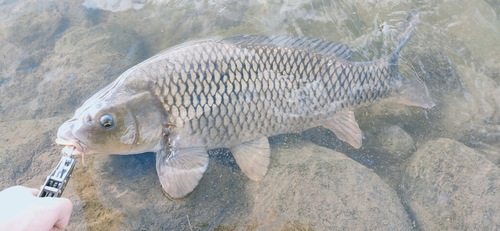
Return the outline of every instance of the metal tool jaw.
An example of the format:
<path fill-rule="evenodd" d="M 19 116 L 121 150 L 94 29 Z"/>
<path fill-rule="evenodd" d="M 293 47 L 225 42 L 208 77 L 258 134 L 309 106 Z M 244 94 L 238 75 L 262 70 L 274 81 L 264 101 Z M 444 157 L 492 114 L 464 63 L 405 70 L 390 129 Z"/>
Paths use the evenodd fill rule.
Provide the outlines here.
<path fill-rule="evenodd" d="M 57 166 L 53 171 L 47 178 L 45 182 L 41 187 L 38 197 L 60 197 L 68 181 L 75 164 L 75 159 L 68 156 L 64 155 L 60 160 Z"/>

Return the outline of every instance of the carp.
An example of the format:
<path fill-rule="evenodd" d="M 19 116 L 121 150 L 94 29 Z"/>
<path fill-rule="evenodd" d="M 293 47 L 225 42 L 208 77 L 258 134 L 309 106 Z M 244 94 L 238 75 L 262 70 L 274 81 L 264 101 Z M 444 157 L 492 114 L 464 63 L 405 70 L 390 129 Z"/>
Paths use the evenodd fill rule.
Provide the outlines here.
<path fill-rule="evenodd" d="M 398 54 L 418 23 L 419 12 L 411 12 L 399 28 L 397 39 L 399 44 L 393 53 L 376 61 L 366 62 L 353 62 L 351 49 L 345 44 L 312 38 L 283 35 L 271 36 L 255 36 L 243 35 L 226 38 L 186 43 L 156 55 L 122 73 L 116 80 L 87 100 L 58 130 L 56 143 L 66 146 L 62 151 L 68 155 L 99 154 L 132 154 L 148 152 L 156 152 L 156 168 L 162 187 L 167 194 L 174 198 L 184 197 L 195 188 L 206 170 L 209 160 L 208 150 L 216 148 L 229 148 L 241 170 L 252 180 L 258 181 L 266 175 L 270 159 L 270 145 L 267 137 L 285 133 L 300 132 L 316 126 L 322 126 L 332 131 L 341 140 L 358 149 L 362 144 L 362 133 L 354 117 L 353 109 L 384 99 L 391 99 L 399 103 L 426 108 L 434 107 L 434 102 L 420 88 L 398 72 Z"/>

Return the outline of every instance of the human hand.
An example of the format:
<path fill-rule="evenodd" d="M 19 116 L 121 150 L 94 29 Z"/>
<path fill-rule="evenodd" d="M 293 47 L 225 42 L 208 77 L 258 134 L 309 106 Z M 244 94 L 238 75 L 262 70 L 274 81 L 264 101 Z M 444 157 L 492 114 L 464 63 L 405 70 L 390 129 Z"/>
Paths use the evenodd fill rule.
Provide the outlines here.
<path fill-rule="evenodd" d="M 68 224 L 72 211 L 73 206 L 70 200 L 63 198 L 39 198 L 37 197 L 39 190 L 20 186 L 15 186 L 6 189 L 0 192 L 0 230 L 39 230 L 44 231 L 61 229 L 59 230 L 64 230 Z"/>

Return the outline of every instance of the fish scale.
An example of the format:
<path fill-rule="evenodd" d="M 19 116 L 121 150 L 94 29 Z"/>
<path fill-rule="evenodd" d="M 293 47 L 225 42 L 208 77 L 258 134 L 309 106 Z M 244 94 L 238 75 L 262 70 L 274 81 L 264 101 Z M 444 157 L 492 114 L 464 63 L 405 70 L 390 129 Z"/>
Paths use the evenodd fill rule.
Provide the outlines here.
<path fill-rule="evenodd" d="M 157 63 L 150 65 L 150 77 L 159 83 L 160 90 L 156 97 L 161 98 L 166 111 L 170 116 L 169 121 L 179 129 L 189 129 L 188 134 L 203 137 L 204 143 L 208 148 L 229 147 L 235 142 L 245 142 L 260 136 L 270 136 L 291 131 L 298 131 L 315 126 L 332 116 L 339 110 L 356 107 L 375 101 L 390 94 L 392 90 L 388 82 L 390 74 L 397 73 L 397 69 L 390 67 L 398 64 L 387 60 L 369 63 L 354 64 L 346 60 L 336 60 L 332 57 L 326 57 L 303 50 L 294 50 L 285 47 L 236 45 L 222 41 L 201 43 L 174 51 Z M 166 75 L 156 70 L 161 66 L 170 67 Z M 327 108 L 336 102 L 341 102 L 335 109 Z M 301 90 L 306 87 L 313 89 Z"/>

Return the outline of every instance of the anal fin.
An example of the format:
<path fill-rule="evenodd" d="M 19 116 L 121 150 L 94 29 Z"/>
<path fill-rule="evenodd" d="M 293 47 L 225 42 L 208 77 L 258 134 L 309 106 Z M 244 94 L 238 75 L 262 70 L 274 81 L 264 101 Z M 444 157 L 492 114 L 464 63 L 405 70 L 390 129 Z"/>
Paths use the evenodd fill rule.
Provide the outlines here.
<path fill-rule="evenodd" d="M 176 150 L 170 152 L 168 148 L 164 148 L 156 153 L 156 165 L 157 171 L 162 187 L 167 194 L 173 198 L 182 198 L 192 191 L 198 184 L 207 168 L 209 159 L 207 151 L 202 147 L 189 147 Z"/>
<path fill-rule="evenodd" d="M 230 149 L 238 165 L 249 179 L 256 181 L 259 181 L 266 175 L 268 166 L 270 162 L 270 147 L 268 139 L 265 136 L 258 139 L 240 144 L 232 147 Z"/>
<path fill-rule="evenodd" d="M 346 111 L 342 111 L 336 114 L 327 124 L 323 124 L 323 128 L 324 127 L 330 130 L 341 140 L 348 143 L 353 147 L 357 149 L 361 148 L 362 142 L 362 132 L 360 129 L 358 124 L 355 120 L 353 111 L 347 110 Z"/>

